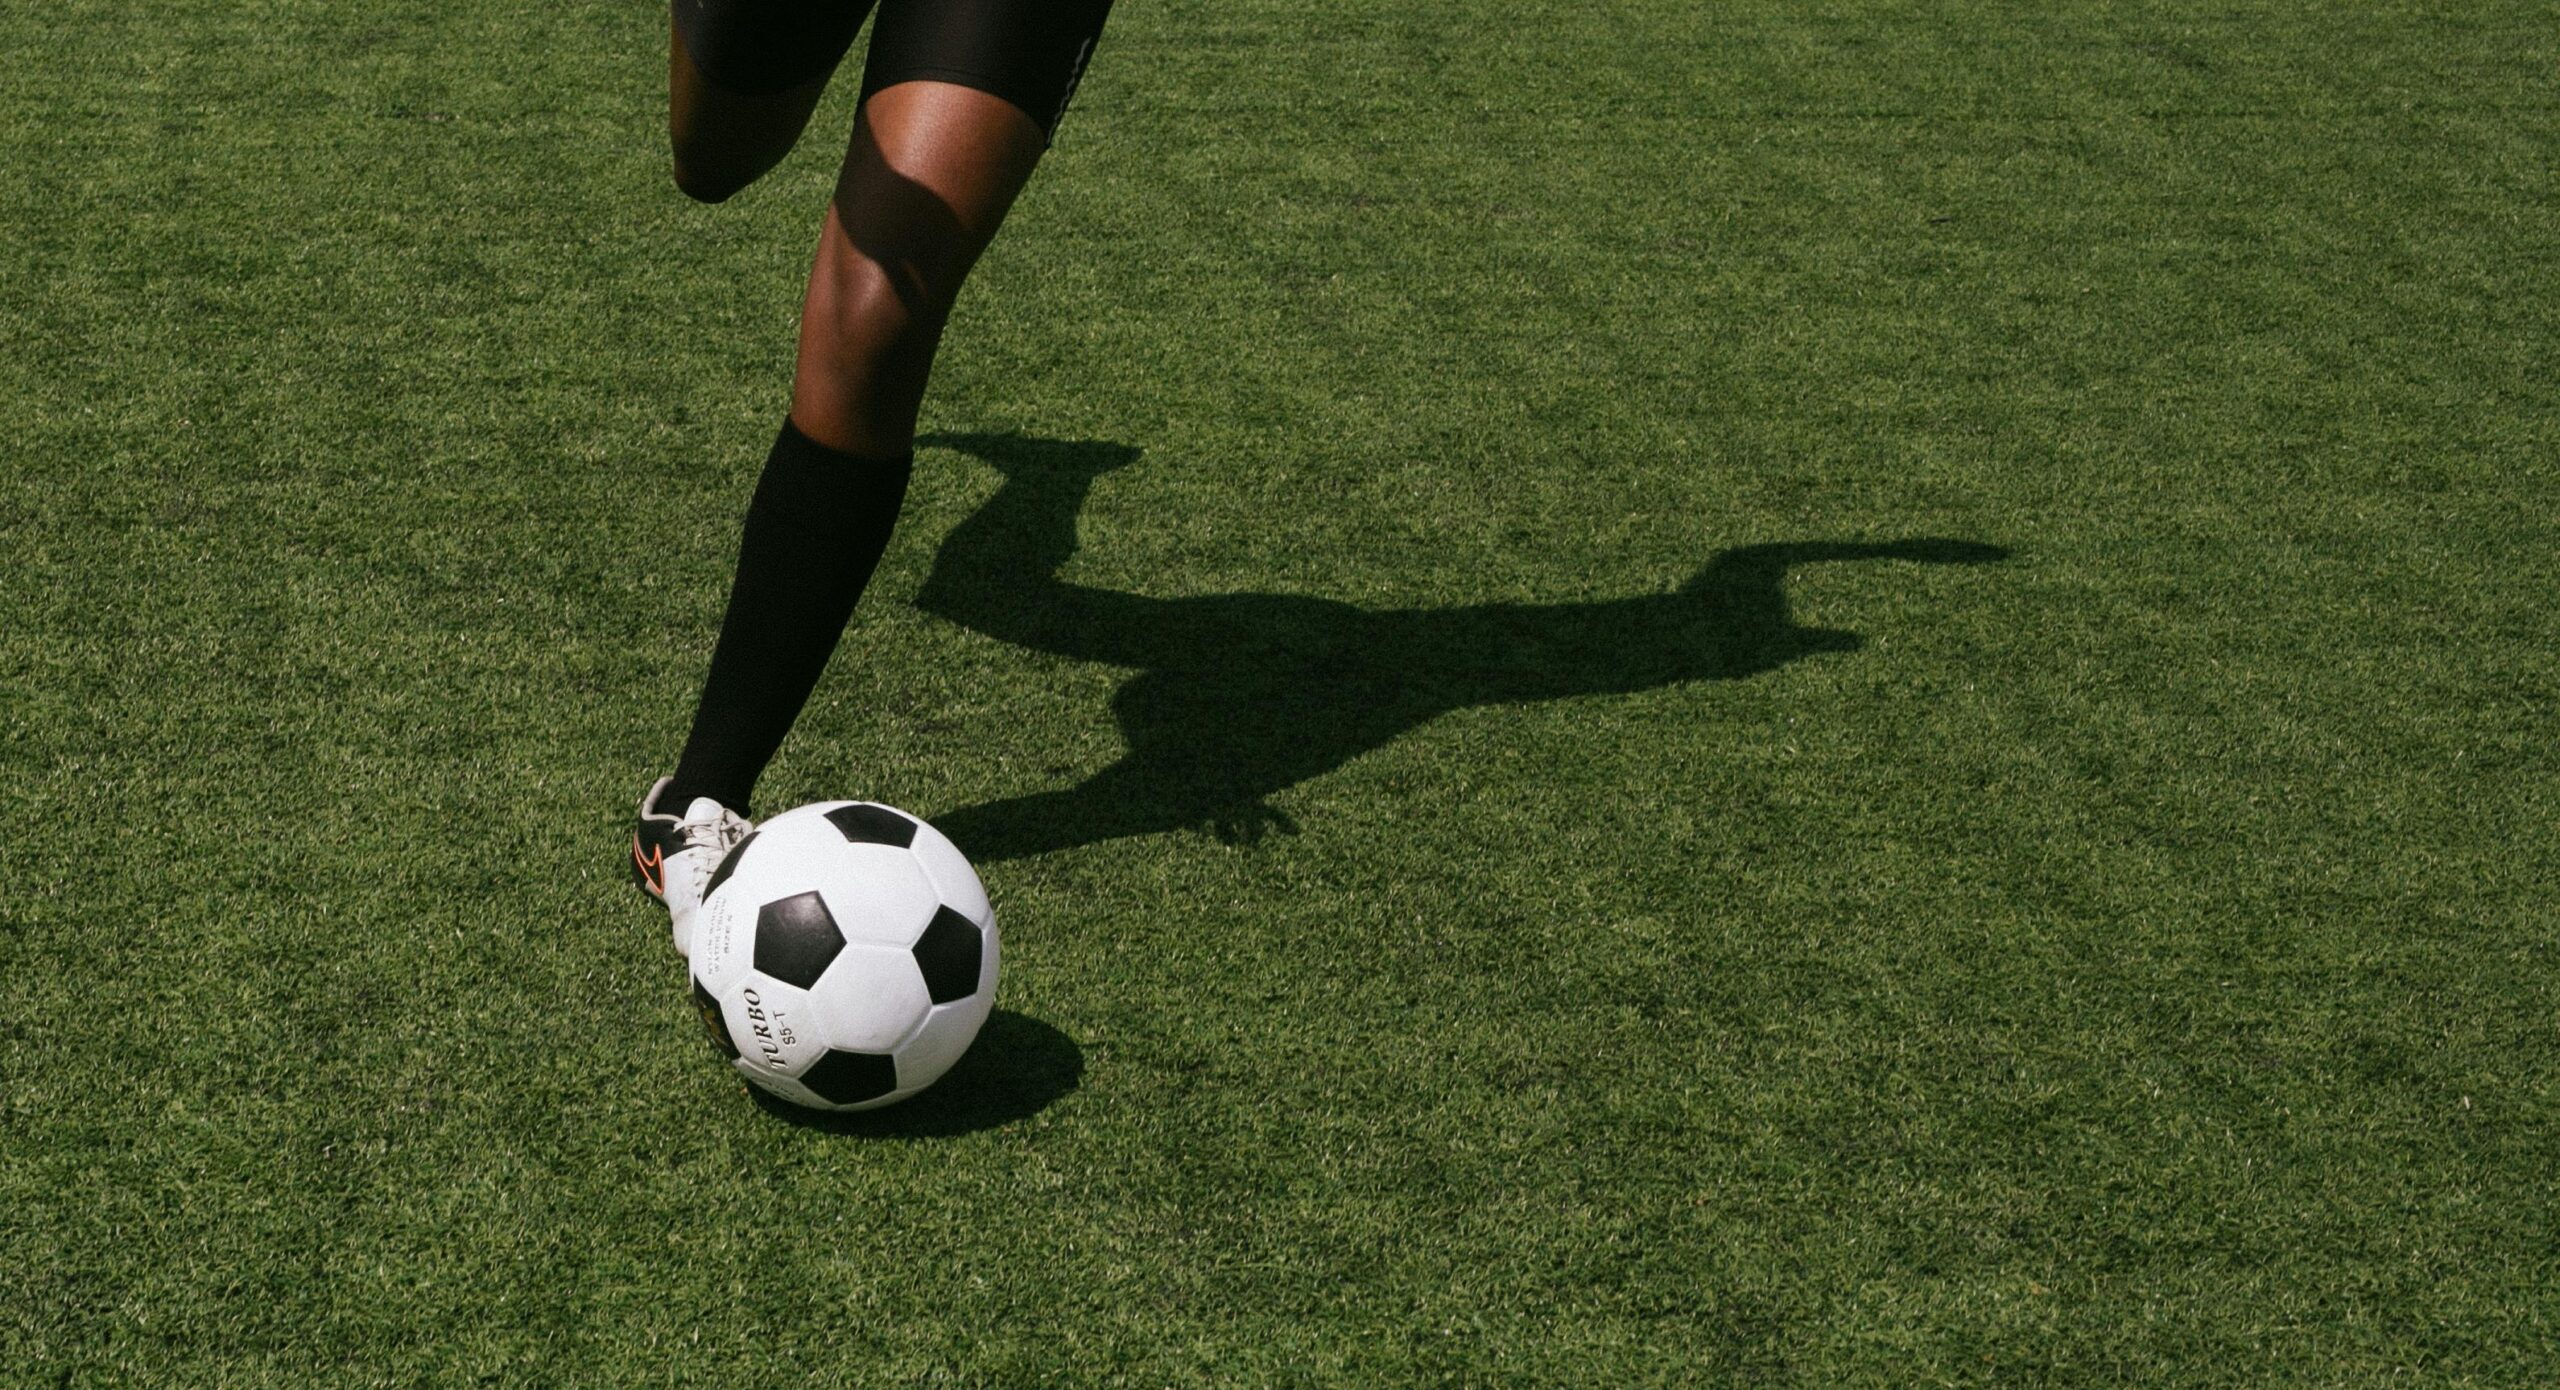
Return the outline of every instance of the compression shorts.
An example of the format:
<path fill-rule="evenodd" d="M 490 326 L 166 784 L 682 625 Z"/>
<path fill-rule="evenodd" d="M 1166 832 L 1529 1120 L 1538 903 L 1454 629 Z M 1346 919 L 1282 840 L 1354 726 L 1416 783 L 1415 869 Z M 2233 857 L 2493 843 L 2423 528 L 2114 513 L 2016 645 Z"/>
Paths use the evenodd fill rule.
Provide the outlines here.
<path fill-rule="evenodd" d="M 1110 9 L 1111 0 L 879 0 L 860 95 L 913 79 L 945 81 L 989 92 L 1019 107 L 1051 138 L 1071 99 Z M 743 94 L 765 94 L 799 86 L 829 74 L 842 61 L 874 0 L 672 0 L 673 22 L 696 66 L 717 86 Z"/>

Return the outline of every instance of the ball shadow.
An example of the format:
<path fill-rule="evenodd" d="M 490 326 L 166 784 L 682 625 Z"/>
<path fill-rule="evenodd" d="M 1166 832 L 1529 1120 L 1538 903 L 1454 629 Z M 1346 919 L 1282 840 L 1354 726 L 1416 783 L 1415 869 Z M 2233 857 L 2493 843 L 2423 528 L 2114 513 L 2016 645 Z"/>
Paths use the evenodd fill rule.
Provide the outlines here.
<path fill-rule="evenodd" d="M 1058 1028 L 1023 1014 L 998 1008 L 990 1015 L 971 1047 L 944 1077 L 916 1096 L 876 1111 L 830 1112 L 807 1109 L 748 1084 L 746 1091 L 754 1104 L 772 1118 L 794 1126 L 850 1136 L 884 1138 L 939 1138 L 1000 1128 L 1036 1114 L 1079 1086 L 1083 1067 L 1082 1050 Z"/>

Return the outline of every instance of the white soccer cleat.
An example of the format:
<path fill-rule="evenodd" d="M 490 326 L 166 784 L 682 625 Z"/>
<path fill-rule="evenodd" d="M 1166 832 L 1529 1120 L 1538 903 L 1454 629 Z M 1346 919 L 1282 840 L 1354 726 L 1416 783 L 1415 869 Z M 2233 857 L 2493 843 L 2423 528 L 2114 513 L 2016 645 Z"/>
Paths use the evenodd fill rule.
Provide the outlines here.
<path fill-rule="evenodd" d="M 631 853 L 631 871 L 638 886 L 670 910 L 672 943 L 680 955 L 689 955 L 692 918 L 699 908 L 714 870 L 731 849 L 753 831 L 752 823 L 709 797 L 697 797 L 680 816 L 659 809 L 656 805 L 672 778 L 662 778 L 651 787 L 640 804 Z"/>

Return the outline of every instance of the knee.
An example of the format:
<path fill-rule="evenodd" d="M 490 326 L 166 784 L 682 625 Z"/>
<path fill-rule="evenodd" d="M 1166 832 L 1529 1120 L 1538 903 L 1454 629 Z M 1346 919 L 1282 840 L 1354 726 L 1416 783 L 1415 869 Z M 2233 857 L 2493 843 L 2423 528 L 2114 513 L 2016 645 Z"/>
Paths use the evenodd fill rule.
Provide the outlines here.
<path fill-rule="evenodd" d="M 837 448 L 868 457 L 891 457 L 908 451 L 942 325 L 945 303 L 904 274 L 907 267 L 851 256 L 825 258 L 804 308 L 795 378 L 793 415 L 803 430 Z"/>
<path fill-rule="evenodd" d="M 804 329 L 833 356 L 851 362 L 865 359 L 892 360 L 921 349 L 929 351 L 949 310 L 953 295 L 927 259 L 877 245 L 866 248 L 842 247 L 839 254 L 821 256 L 804 309 Z"/>

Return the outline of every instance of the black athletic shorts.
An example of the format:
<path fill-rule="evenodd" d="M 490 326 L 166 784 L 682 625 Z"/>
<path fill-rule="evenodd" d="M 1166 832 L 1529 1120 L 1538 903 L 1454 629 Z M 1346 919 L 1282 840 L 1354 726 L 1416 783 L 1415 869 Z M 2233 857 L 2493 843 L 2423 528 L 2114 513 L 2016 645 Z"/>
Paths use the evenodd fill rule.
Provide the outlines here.
<path fill-rule="evenodd" d="M 987 91 L 1020 107 L 1052 138 L 1103 27 L 1112 0 L 880 0 L 866 63 L 861 97 L 906 80 L 938 80 Z M 873 6 L 873 0 L 672 0 L 673 22 L 695 64 L 714 84 L 741 94 L 765 94 L 801 85 L 834 71 Z"/>

